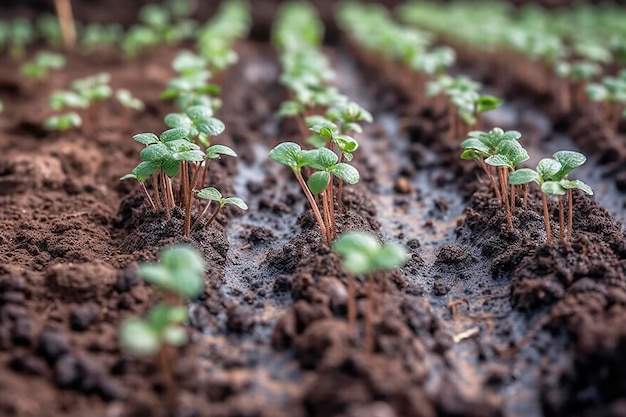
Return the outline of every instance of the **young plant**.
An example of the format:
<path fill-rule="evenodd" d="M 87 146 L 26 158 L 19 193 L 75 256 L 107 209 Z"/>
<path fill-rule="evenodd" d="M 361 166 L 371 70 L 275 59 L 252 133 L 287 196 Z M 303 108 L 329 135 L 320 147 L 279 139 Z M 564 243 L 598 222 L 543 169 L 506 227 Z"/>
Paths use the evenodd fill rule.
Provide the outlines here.
<path fill-rule="evenodd" d="M 374 314 L 374 292 L 372 287 L 375 273 L 389 270 L 403 266 L 408 261 L 407 250 L 402 246 L 394 243 L 382 244 L 374 237 L 367 233 L 359 231 L 353 231 L 342 234 L 333 244 L 333 251 L 343 257 L 343 266 L 350 274 L 348 308 L 348 315 L 349 329 L 354 330 L 356 322 L 356 298 L 354 286 L 353 275 L 367 276 L 367 288 L 368 306 L 366 318 L 365 349 L 366 353 L 372 353 L 374 349 L 374 326 L 373 322 Z"/>
<path fill-rule="evenodd" d="M 269 152 L 269 157 L 275 161 L 291 168 L 307 199 L 313 211 L 316 220 L 320 229 L 322 237 L 330 244 L 330 241 L 327 227 L 323 219 L 314 197 L 304 179 L 302 173 L 302 168 L 306 166 L 310 166 L 315 160 L 317 156 L 317 150 L 303 150 L 298 144 L 291 142 L 284 142 L 279 144 Z"/>
<path fill-rule="evenodd" d="M 83 49 L 89 53 L 98 52 L 112 52 L 121 43 L 124 36 L 123 28 L 118 24 L 111 24 L 105 25 L 97 23 L 89 23 L 84 29 L 80 40 L 82 49 Z"/>
<path fill-rule="evenodd" d="M 578 189 L 589 195 L 593 195 L 592 189 L 586 184 L 579 180 L 569 180 L 568 176 L 571 171 L 583 165 L 586 161 L 586 157 L 581 153 L 573 151 L 558 151 L 553 156 L 554 160 L 561 164 L 561 168 L 554 178 L 559 184 L 563 188 L 567 191 L 568 209 L 568 217 L 567 240 L 571 241 L 573 228 L 573 190 Z M 564 233 L 563 235 L 564 226 L 563 203 L 562 198 L 559 199 L 560 217 L 560 240 L 564 241 Z"/>
<path fill-rule="evenodd" d="M 232 205 L 244 211 L 249 210 L 247 205 L 240 197 L 231 197 L 225 198 L 215 187 L 208 187 L 201 190 L 197 193 L 197 196 L 202 199 L 208 200 L 209 202 L 198 219 L 204 217 L 210 206 L 212 201 L 217 201 L 218 206 L 213 213 L 207 222 L 207 226 L 211 224 L 225 205 Z"/>
<path fill-rule="evenodd" d="M 66 63 L 66 58 L 62 55 L 45 51 L 41 51 L 35 55 L 34 59 L 24 64 L 21 68 L 21 72 L 27 77 L 39 80 L 45 79 L 50 70 L 59 70 L 65 67 Z"/>
<path fill-rule="evenodd" d="M 195 298 L 201 294 L 204 288 L 205 261 L 195 249 L 185 246 L 175 246 L 163 251 L 160 256 L 160 263 L 152 264 L 144 264 L 139 267 L 139 275 L 156 288 L 161 295 L 162 301 L 149 310 L 146 318 L 131 318 L 122 323 L 119 332 L 119 338 L 122 349 L 134 355 L 141 356 L 156 356 L 165 382 L 168 407 L 173 414 L 176 410 L 176 390 L 173 369 L 176 352 L 171 349 L 181 347 L 187 343 L 187 333 L 182 326 L 188 321 L 188 312 L 185 304 L 186 300 Z"/>
<path fill-rule="evenodd" d="M 485 161 L 486 165 L 494 166 L 498 170 L 501 187 L 501 194 L 503 197 L 507 220 L 507 224 L 511 230 L 513 228 L 512 219 L 512 215 L 515 209 L 515 185 L 511 185 L 510 194 L 510 202 L 507 196 L 507 180 L 509 172 L 514 172 L 517 166 L 521 163 L 526 161 L 530 158 L 527 152 L 516 139 L 511 139 L 502 141 L 498 144 L 496 154 L 489 156 Z"/>
<path fill-rule="evenodd" d="M 77 113 L 73 112 L 68 112 L 68 113 L 52 116 L 43 121 L 43 125 L 44 129 L 49 130 L 65 131 L 71 128 L 78 127 L 82 126 L 82 118 Z"/>
<path fill-rule="evenodd" d="M 460 144 L 463 149 L 461 158 L 467 160 L 473 160 L 478 162 L 489 180 L 495 194 L 504 205 L 505 203 L 506 194 L 500 192 L 494 178 L 485 161 L 489 157 L 498 153 L 498 148 L 502 142 L 510 140 L 519 140 L 521 133 L 516 131 L 505 131 L 500 128 L 493 128 L 490 132 L 474 131 L 468 133 L 469 137 Z"/>
<path fill-rule="evenodd" d="M 8 36 L 9 52 L 13 58 L 20 58 L 25 54 L 26 48 L 35 38 L 36 33 L 31 21 L 25 18 L 16 18 L 11 21 L 9 25 L 9 38 Z"/>
<path fill-rule="evenodd" d="M 123 113 L 125 122 L 123 123 L 126 127 L 130 126 L 131 122 L 130 123 L 131 115 L 133 110 L 139 112 L 143 111 L 145 107 L 144 103 L 140 99 L 135 97 L 129 90 L 125 89 L 118 89 L 115 94 L 117 100 L 123 108 Z"/>
<path fill-rule="evenodd" d="M 57 16 L 49 13 L 43 13 L 36 19 L 35 25 L 40 37 L 44 39 L 48 46 L 54 49 L 59 49 L 63 44 L 63 36 Z"/>

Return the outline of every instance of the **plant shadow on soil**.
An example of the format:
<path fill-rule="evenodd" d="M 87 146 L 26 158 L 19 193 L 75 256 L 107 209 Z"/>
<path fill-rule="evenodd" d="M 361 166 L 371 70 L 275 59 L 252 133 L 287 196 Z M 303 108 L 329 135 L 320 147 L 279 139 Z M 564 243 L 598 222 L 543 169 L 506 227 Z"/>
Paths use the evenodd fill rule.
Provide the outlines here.
<path fill-rule="evenodd" d="M 176 371 L 182 413 L 190 415 L 238 416 L 438 416 L 623 415 L 626 374 L 620 354 L 626 345 L 626 334 L 621 323 L 626 315 L 626 245 L 620 226 L 590 198 L 576 196 L 574 242 L 548 247 L 536 195 L 528 209 L 518 206 L 515 233 L 507 230 L 501 208 L 482 183 L 470 180 L 478 170 L 458 158 L 458 144 L 443 138 L 446 116 L 414 107 L 376 69 L 342 55 L 345 49 L 330 49 L 342 91 L 376 112 L 378 122 L 366 129 L 355 163 L 362 173 L 362 183 L 346 191 L 347 214 L 339 219 L 340 230 L 360 229 L 408 246 L 412 258 L 402 270 L 376 276 L 376 355 L 365 355 L 361 348 L 368 282 L 356 277 L 358 329 L 348 329 L 346 319 L 348 275 L 342 270 L 340 259 L 321 244 L 316 225 L 290 172 L 265 157 L 276 141 L 295 137 L 294 127 L 271 116 L 285 94 L 276 82 L 278 68 L 268 46 L 246 41 L 239 46 L 241 61 L 225 80 L 223 117 L 229 132 L 219 140 L 239 151 L 240 159 L 217 162 L 207 183 L 249 201 L 249 214 L 227 209 L 210 228 L 197 227 L 188 242 L 201 248 L 210 264 L 205 293 L 190 306 L 194 343 L 183 350 Z M 147 212 L 137 187 L 116 180 L 135 165 L 137 149 L 115 109 L 105 108 L 112 122 L 86 139 L 79 134 L 51 135 L 30 128 L 44 104 L 17 93 L 16 106 L 0 124 L 12 148 L 0 160 L 2 231 L 0 242 L 0 355 L 2 366 L 0 411 L 8 415 L 79 415 L 87 412 L 128 416 L 165 415 L 159 397 L 164 385 L 150 360 L 134 360 L 119 352 L 115 331 L 121 320 L 150 306 L 153 293 L 136 277 L 135 262 L 154 259 L 159 247 L 175 242 L 181 226 L 180 211 L 169 224 L 162 215 Z M 153 98 L 168 79 L 171 53 L 149 59 L 142 79 L 119 63 L 112 65 L 113 78 L 122 85 L 134 85 L 150 110 L 135 122 L 145 131 L 163 131 L 161 118 L 173 108 Z M 9 70 L 2 77 L 3 92 L 24 90 Z M 75 58 L 86 69 L 101 70 L 101 66 Z M 63 85 L 73 73 L 53 79 L 52 85 Z M 23 393 L 38 390 L 36 401 Z"/>

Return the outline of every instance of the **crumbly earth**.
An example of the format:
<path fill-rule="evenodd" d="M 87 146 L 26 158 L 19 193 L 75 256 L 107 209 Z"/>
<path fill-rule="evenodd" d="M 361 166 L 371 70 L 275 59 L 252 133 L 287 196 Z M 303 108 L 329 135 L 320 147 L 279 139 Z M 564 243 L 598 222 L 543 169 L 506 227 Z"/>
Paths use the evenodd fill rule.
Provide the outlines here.
<path fill-rule="evenodd" d="M 400 270 L 368 278 L 347 276 L 339 259 L 321 241 L 314 219 L 291 173 L 265 156 L 279 140 L 297 140 L 297 126 L 272 115 L 287 93 L 279 86 L 276 54 L 266 42 L 246 41 L 237 46 L 241 62 L 222 77 L 224 106 L 219 113 L 228 130 L 214 142 L 233 146 L 241 157 L 213 162 L 207 184 L 244 198 L 251 208 L 247 213 L 226 209 L 210 227 L 200 221 L 189 239 L 180 239 L 181 213 L 176 211 L 171 222 L 148 209 L 137 184 L 117 180 L 136 165 L 140 146 L 129 138 L 135 132 L 165 130 L 161 118 L 175 107 L 157 98 L 170 76 L 174 50 L 162 47 L 138 63 L 115 58 L 71 56 L 67 70 L 36 86 L 18 77 L 18 64 L 5 58 L 0 69 L 0 95 L 7 106 L 0 118 L 0 235 L 0 416 L 167 416 L 163 381 L 155 362 L 120 353 L 116 332 L 122 319 L 145 312 L 158 296 L 136 276 L 136 263 L 154 259 L 161 248 L 182 241 L 200 248 L 208 263 L 205 293 L 190 305 L 190 344 L 178 352 L 175 367 L 179 416 L 339 417 L 490 416 L 626 416 L 626 329 L 626 242 L 621 225 L 593 199 L 576 193 L 573 242 L 547 245 L 538 193 L 533 192 L 526 208 L 518 198 L 513 231 L 508 230 L 501 207 L 473 165 L 458 158 L 458 141 L 446 138 L 447 118 L 440 110 L 416 105 L 396 77 L 344 41 L 333 38 L 328 52 L 338 73 L 338 87 L 375 112 L 376 123 L 366 128 L 354 163 L 362 173 L 362 183 L 346 189 L 345 213 L 338 218 L 339 231 L 359 229 L 408 246 L 411 260 Z M 46 96 L 75 78 L 106 70 L 111 73 L 114 87 L 127 87 L 148 105 L 145 112 L 128 116 L 112 102 L 100 106 L 89 132 L 47 133 L 38 126 L 47 113 Z M 375 353 L 363 352 L 366 313 L 374 310 Z M 346 318 L 348 286 L 355 285 L 358 315 L 356 328 L 349 328 Z M 531 153 L 546 150 L 531 137 Z M 559 218 L 555 201 L 549 203 L 553 219 Z M 571 136 L 584 149 L 584 134 Z M 601 158 L 590 158 L 589 164 L 595 168 Z"/>

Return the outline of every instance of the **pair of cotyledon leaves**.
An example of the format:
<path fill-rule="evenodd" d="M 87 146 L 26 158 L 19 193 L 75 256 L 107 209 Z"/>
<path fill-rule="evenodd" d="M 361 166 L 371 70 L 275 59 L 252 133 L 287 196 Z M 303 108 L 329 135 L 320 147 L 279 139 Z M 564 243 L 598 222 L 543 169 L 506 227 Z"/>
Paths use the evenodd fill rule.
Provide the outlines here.
<path fill-rule="evenodd" d="M 325 190 L 329 183 L 331 173 L 345 182 L 349 184 L 355 184 L 359 181 L 360 177 L 357 169 L 346 163 L 339 163 L 339 158 L 334 152 L 324 147 L 312 150 L 303 150 L 298 144 L 291 142 L 283 142 L 270 151 L 269 157 L 277 162 L 291 167 L 298 176 L 303 166 L 309 166 L 314 169 L 318 170 L 309 177 L 308 181 L 308 185 L 312 193 L 318 194 Z"/>
<path fill-rule="evenodd" d="M 564 195 L 568 189 L 578 189 L 590 195 L 594 194 L 592 190 L 587 184 L 579 180 L 571 180 L 567 178 L 569 173 L 574 169 L 581 166 L 585 163 L 586 158 L 583 154 L 572 151 L 559 151 L 554 154 L 552 158 L 545 158 L 539 161 L 535 170 L 527 168 L 523 168 L 509 174 L 509 183 L 515 185 L 526 184 L 532 182 L 538 183 L 545 194 L 558 195 Z"/>

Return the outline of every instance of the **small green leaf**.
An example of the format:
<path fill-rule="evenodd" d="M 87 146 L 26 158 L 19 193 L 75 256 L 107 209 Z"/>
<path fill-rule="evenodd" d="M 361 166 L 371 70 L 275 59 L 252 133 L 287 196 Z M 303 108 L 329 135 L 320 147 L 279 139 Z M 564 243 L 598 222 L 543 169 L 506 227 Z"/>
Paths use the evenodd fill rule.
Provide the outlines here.
<path fill-rule="evenodd" d="M 180 161 L 201 162 L 205 159 L 205 155 L 202 151 L 198 150 L 189 150 L 191 151 L 178 152 L 173 154 L 172 156 L 175 160 Z"/>
<path fill-rule="evenodd" d="M 583 165 L 586 161 L 586 156 L 581 153 L 573 151 L 559 151 L 554 154 L 553 157 L 556 161 L 560 163 L 562 167 L 557 175 L 561 176 L 565 176 L 574 169 L 579 167 Z"/>
<path fill-rule="evenodd" d="M 491 150 L 489 146 L 479 139 L 475 138 L 469 138 L 461 142 L 460 146 L 464 149 L 469 150 L 473 150 L 485 155 L 489 154 Z"/>
<path fill-rule="evenodd" d="M 321 193 L 328 187 L 330 179 L 330 173 L 327 171 L 319 171 L 312 174 L 309 178 L 307 183 L 312 193 L 316 195 Z"/>
<path fill-rule="evenodd" d="M 119 337 L 121 348 L 132 354 L 142 356 L 148 356 L 156 354 L 160 347 L 160 340 L 158 335 L 146 321 L 134 318 L 124 321 L 120 327 Z"/>
<path fill-rule="evenodd" d="M 303 107 L 298 103 L 294 101 L 284 101 L 281 105 L 277 113 L 278 117 L 293 117 L 299 115 L 303 111 Z"/>
<path fill-rule="evenodd" d="M 564 179 L 560 181 L 559 182 L 560 186 L 566 189 L 578 189 L 584 192 L 589 195 L 594 195 L 593 191 L 590 186 L 583 182 L 578 180 L 570 180 Z"/>
<path fill-rule="evenodd" d="M 301 146 L 297 144 L 292 142 L 283 142 L 278 145 L 269 152 L 269 157 L 273 160 L 284 165 L 286 165 L 294 169 L 297 169 L 300 158 L 300 155 L 302 151 Z"/>
<path fill-rule="evenodd" d="M 218 202 L 222 200 L 222 195 L 216 188 L 212 187 L 207 187 L 209 188 L 205 188 L 198 192 L 197 196 L 200 198 Z"/>
<path fill-rule="evenodd" d="M 214 145 L 206 148 L 206 159 L 219 159 L 221 155 L 225 155 L 234 157 L 238 156 L 234 150 L 229 147 L 222 145 Z"/>
<path fill-rule="evenodd" d="M 225 126 L 223 122 L 218 119 L 214 118 L 208 118 L 201 123 L 197 124 L 197 129 L 202 133 L 209 136 L 216 136 L 220 134 L 225 130 Z"/>
<path fill-rule="evenodd" d="M 182 128 L 173 128 L 163 132 L 160 137 L 161 141 L 166 142 L 183 139 L 187 137 L 189 133 L 188 129 Z"/>
<path fill-rule="evenodd" d="M 501 167 L 511 167 L 512 162 L 505 156 L 500 154 L 496 154 L 489 157 L 485 160 L 485 163 L 492 166 Z"/>
<path fill-rule="evenodd" d="M 563 195 L 567 192 L 566 191 L 558 182 L 552 181 L 547 181 L 542 184 L 541 187 L 542 192 L 549 195 Z"/>
<path fill-rule="evenodd" d="M 185 345 L 187 342 L 187 334 L 184 328 L 177 326 L 169 326 L 164 330 L 163 337 L 163 341 L 172 346 L 179 347 Z"/>
<path fill-rule="evenodd" d="M 180 113 L 170 113 L 165 116 L 164 121 L 167 126 L 171 128 L 184 128 L 190 130 L 192 126 L 191 121 L 187 115 Z"/>
<path fill-rule="evenodd" d="M 143 161 L 133 170 L 133 174 L 137 177 L 136 178 L 139 182 L 143 182 L 151 175 L 158 171 L 160 167 L 159 161 Z"/>
<path fill-rule="evenodd" d="M 360 178 L 360 174 L 356 168 L 348 164 L 344 163 L 339 163 L 334 167 L 333 172 L 335 176 L 336 176 L 348 184 L 353 185 L 359 182 Z"/>
<path fill-rule="evenodd" d="M 234 205 L 242 210 L 248 210 L 248 206 L 247 205 L 241 198 L 235 197 L 230 197 L 222 200 L 221 205 L 224 205 L 229 204 Z"/>
<path fill-rule="evenodd" d="M 484 155 L 475 150 L 471 149 L 470 149 L 463 151 L 460 157 L 461 159 L 468 160 L 480 161 L 483 159 Z"/>
<path fill-rule="evenodd" d="M 122 181 L 130 179 L 133 179 L 137 180 L 137 175 L 133 173 L 130 173 L 120 177 L 121 182 Z"/>
<path fill-rule="evenodd" d="M 508 180 L 509 184 L 513 185 L 517 185 L 526 184 L 532 182 L 539 182 L 539 174 L 535 171 L 531 169 L 526 168 L 522 168 L 513 172 L 509 174 Z"/>
<path fill-rule="evenodd" d="M 315 162 L 316 168 L 327 169 L 332 167 L 337 164 L 339 158 L 336 153 L 325 147 L 323 147 L 318 149 L 316 161 Z"/>
<path fill-rule="evenodd" d="M 140 133 L 142 134 L 137 134 L 132 137 L 132 139 L 136 141 L 145 145 L 149 145 L 159 143 L 159 139 L 155 134 L 151 133 Z"/>
<path fill-rule="evenodd" d="M 203 122 L 210 118 L 212 118 L 214 113 L 210 106 L 198 105 L 188 107 L 185 111 L 186 114 L 194 123 Z"/>
<path fill-rule="evenodd" d="M 502 100 L 496 97 L 488 95 L 483 95 L 477 100 L 476 105 L 476 110 L 478 114 L 483 113 L 497 108 L 502 104 Z"/>
<path fill-rule="evenodd" d="M 397 244 L 389 243 L 384 245 L 383 245 L 374 258 L 374 266 L 375 270 L 387 270 L 403 266 L 407 261 L 407 250 L 402 246 Z"/>
<path fill-rule="evenodd" d="M 164 144 L 160 143 L 156 143 L 145 148 L 140 152 L 140 157 L 142 161 L 162 161 L 166 158 L 170 156 L 170 152 Z"/>
<path fill-rule="evenodd" d="M 333 140 L 333 141 L 337 146 L 340 151 L 345 152 L 354 153 L 358 148 L 358 143 L 353 137 L 345 135 L 336 135 Z"/>
<path fill-rule="evenodd" d="M 178 175 L 180 171 L 180 162 L 170 156 L 166 158 L 165 158 L 163 162 L 162 163 L 162 169 L 165 174 L 169 177 L 172 178 Z"/>
<path fill-rule="evenodd" d="M 554 159 L 550 158 L 541 159 L 537 165 L 537 171 L 540 176 L 544 181 L 554 178 L 559 172 L 562 166 L 559 162 Z"/>

